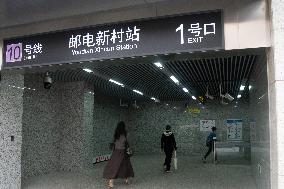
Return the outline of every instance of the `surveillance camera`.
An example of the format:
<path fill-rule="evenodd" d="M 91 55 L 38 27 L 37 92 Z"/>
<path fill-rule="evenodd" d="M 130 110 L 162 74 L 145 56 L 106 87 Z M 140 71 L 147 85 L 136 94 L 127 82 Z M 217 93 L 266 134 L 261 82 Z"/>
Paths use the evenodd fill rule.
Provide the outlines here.
<path fill-rule="evenodd" d="M 46 72 L 45 74 L 43 84 L 44 82 L 44 88 L 46 89 L 50 89 L 52 84 L 52 79 L 49 72 Z"/>
<path fill-rule="evenodd" d="M 233 98 L 230 94 L 226 93 L 224 97 L 228 99 L 229 101 L 233 101 L 234 100 L 234 96 Z"/>

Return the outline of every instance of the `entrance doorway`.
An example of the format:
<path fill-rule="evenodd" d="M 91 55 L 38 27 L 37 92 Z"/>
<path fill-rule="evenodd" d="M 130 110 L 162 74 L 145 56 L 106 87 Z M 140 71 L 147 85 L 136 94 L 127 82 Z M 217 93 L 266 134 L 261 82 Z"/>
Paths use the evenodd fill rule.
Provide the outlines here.
<path fill-rule="evenodd" d="M 261 174 L 266 184 L 269 185 L 269 174 L 265 170 L 269 170 L 269 151 L 265 152 L 269 146 L 269 133 L 268 118 L 266 57 L 264 48 L 251 50 L 223 51 L 171 54 L 124 58 L 83 62 L 61 65 L 39 67 L 25 70 L 24 112 L 23 121 L 23 144 L 22 167 L 24 188 L 35 188 L 40 186 L 58 188 L 62 186 L 69 188 L 103 188 L 105 183 L 102 177 L 103 169 L 111 152 L 108 147 L 113 138 L 114 130 L 118 121 L 125 121 L 129 136 L 129 142 L 135 154 L 131 159 L 136 177 L 130 183 L 130 188 L 257 188 L 258 181 L 254 179 L 254 175 Z M 160 139 L 166 125 L 170 125 L 177 141 L 178 169 L 169 174 L 163 173 L 163 166 L 164 156 L 160 148 Z M 212 126 L 217 127 L 217 136 L 216 151 L 218 155 L 218 164 L 214 164 L 211 154 L 205 163 L 201 161 L 207 150 L 205 142 Z M 52 84 L 50 89 L 44 89 L 43 81 L 47 76 L 52 78 Z M 123 182 L 116 182 L 117 188 L 124 188 Z"/>

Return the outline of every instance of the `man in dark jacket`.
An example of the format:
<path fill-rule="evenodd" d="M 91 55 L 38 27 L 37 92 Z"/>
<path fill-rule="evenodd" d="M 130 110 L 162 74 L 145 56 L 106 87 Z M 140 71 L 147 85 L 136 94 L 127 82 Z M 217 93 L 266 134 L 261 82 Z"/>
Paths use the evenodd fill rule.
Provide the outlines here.
<path fill-rule="evenodd" d="M 173 153 L 174 150 L 177 150 L 175 138 L 172 132 L 171 133 L 171 128 L 168 124 L 166 127 L 166 131 L 162 134 L 161 141 L 161 149 L 165 152 L 166 158 L 165 157 L 164 167 L 167 174 L 168 172 L 169 174 L 171 165 L 171 160 Z"/>
<path fill-rule="evenodd" d="M 216 129 L 217 131 L 216 127 L 212 127 L 211 129 L 212 131 L 208 136 L 206 140 L 206 146 L 208 147 L 208 151 L 207 152 L 202 159 L 203 159 L 203 162 L 206 163 L 206 159 L 209 154 L 213 151 L 213 153 L 215 149 L 214 148 L 214 143 L 216 140 Z M 215 153 L 215 164 L 217 161 L 217 156 Z"/>

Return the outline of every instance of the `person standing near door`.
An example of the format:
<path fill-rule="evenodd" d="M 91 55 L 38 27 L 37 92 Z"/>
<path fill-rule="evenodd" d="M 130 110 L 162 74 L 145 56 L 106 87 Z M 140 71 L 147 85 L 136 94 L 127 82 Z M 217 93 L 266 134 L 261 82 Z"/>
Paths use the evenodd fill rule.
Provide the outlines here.
<path fill-rule="evenodd" d="M 162 134 L 161 141 L 161 148 L 164 152 L 166 156 L 164 164 L 164 169 L 166 173 L 169 173 L 170 171 L 171 165 L 171 161 L 174 150 L 177 150 L 176 143 L 174 135 L 171 131 L 171 126 L 167 124 L 165 132 Z"/>

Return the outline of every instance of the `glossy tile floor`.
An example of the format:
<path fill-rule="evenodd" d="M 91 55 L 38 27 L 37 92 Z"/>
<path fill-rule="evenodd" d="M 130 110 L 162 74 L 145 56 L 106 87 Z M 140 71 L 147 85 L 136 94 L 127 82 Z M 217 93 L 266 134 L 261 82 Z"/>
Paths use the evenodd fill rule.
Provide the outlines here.
<path fill-rule="evenodd" d="M 115 180 L 115 188 L 120 189 L 126 188 L 127 189 L 178 189 L 182 188 L 189 189 L 257 189 L 253 179 L 249 163 L 236 157 L 234 161 L 230 161 L 230 157 L 221 159 L 220 164 L 215 165 L 209 160 L 205 165 L 201 162 L 199 157 L 191 158 L 184 156 L 178 158 L 178 170 L 174 171 L 171 173 L 163 173 L 162 169 L 163 156 L 138 156 L 131 158 L 135 173 L 135 178 L 131 179 L 129 185 L 125 185 L 122 180 Z M 106 188 L 106 180 L 102 179 L 102 174 L 105 163 L 99 163 L 91 170 L 87 171 L 84 173 L 55 173 L 27 179 L 23 184 L 25 189 L 101 189 Z"/>

